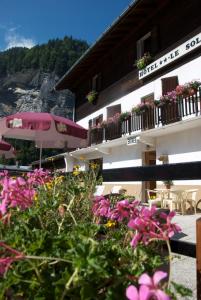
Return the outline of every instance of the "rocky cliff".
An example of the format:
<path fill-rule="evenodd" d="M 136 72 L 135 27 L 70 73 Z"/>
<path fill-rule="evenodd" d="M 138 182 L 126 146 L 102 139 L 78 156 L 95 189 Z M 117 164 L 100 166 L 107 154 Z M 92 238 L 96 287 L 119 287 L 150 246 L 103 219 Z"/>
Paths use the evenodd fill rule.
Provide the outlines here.
<path fill-rule="evenodd" d="M 74 95 L 68 90 L 63 91 L 59 92 L 54 90 L 55 83 L 59 79 L 57 75 L 53 72 L 49 73 L 38 70 L 29 69 L 23 71 L 14 73 L 0 78 L 0 117 L 1 117 L 18 112 L 26 111 L 45 112 L 50 112 L 54 114 L 73 119 Z"/>

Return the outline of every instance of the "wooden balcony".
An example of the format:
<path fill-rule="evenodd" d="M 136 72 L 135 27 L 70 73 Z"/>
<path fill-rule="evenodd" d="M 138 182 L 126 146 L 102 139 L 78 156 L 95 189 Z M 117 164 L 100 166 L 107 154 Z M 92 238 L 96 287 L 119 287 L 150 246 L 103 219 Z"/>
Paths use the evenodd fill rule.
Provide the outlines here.
<path fill-rule="evenodd" d="M 187 118 L 191 118 L 196 117 L 201 115 L 201 87 L 195 96 L 186 97 L 180 96 L 177 102 L 170 103 L 168 104 L 150 107 L 145 111 L 139 114 L 133 113 L 125 120 L 123 122 L 117 121 L 106 124 L 104 128 L 94 128 L 89 130 L 89 145 L 103 143 L 101 142 L 119 138 L 123 135 L 127 134 L 131 134 L 139 131 L 143 131 L 163 126 L 183 120 Z"/>

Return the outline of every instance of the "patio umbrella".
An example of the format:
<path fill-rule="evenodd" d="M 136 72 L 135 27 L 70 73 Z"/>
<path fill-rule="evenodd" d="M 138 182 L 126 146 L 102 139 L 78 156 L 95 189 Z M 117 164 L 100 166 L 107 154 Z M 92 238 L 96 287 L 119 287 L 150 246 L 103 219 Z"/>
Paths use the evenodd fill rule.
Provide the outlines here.
<path fill-rule="evenodd" d="M 72 148 L 80 148 L 86 146 L 87 130 L 82 127 L 74 122 L 68 119 L 48 113 L 30 112 L 20 112 L 0 119 L 0 135 L 11 138 L 36 141 L 35 142 L 36 147 L 40 148 L 40 167 L 41 165 L 42 148 L 65 148 L 63 147 Z"/>
<path fill-rule="evenodd" d="M 0 156 L 5 156 L 6 159 L 13 158 L 15 157 L 15 151 L 14 147 L 10 144 L 2 140 L 0 140 Z"/>

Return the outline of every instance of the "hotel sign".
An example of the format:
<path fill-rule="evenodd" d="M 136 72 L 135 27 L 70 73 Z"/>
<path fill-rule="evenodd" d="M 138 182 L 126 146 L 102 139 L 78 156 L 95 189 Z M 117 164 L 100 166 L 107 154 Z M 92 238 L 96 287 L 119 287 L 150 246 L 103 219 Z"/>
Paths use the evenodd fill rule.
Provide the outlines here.
<path fill-rule="evenodd" d="M 179 46 L 160 58 L 147 66 L 147 67 L 142 70 L 139 71 L 139 79 L 140 79 L 144 78 L 158 70 L 176 60 L 192 51 L 200 46 L 201 46 L 201 33 L 199 33 L 199 34 L 195 36 Z"/>
<path fill-rule="evenodd" d="M 128 138 L 127 139 L 127 145 L 132 145 L 137 144 L 137 140 L 140 138 L 136 136 L 132 136 Z"/>

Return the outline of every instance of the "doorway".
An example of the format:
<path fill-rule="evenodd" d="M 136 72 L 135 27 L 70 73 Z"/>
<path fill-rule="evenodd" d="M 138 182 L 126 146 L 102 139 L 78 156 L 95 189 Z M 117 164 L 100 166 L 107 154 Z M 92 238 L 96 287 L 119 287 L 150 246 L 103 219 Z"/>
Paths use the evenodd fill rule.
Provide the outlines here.
<path fill-rule="evenodd" d="M 156 151 L 152 151 L 154 150 L 150 151 L 145 151 L 144 154 L 144 166 L 151 166 L 156 165 Z M 144 194 L 143 192 L 144 196 L 144 199 L 147 200 L 147 189 L 154 190 L 156 187 L 156 181 L 145 181 L 144 184 Z"/>

